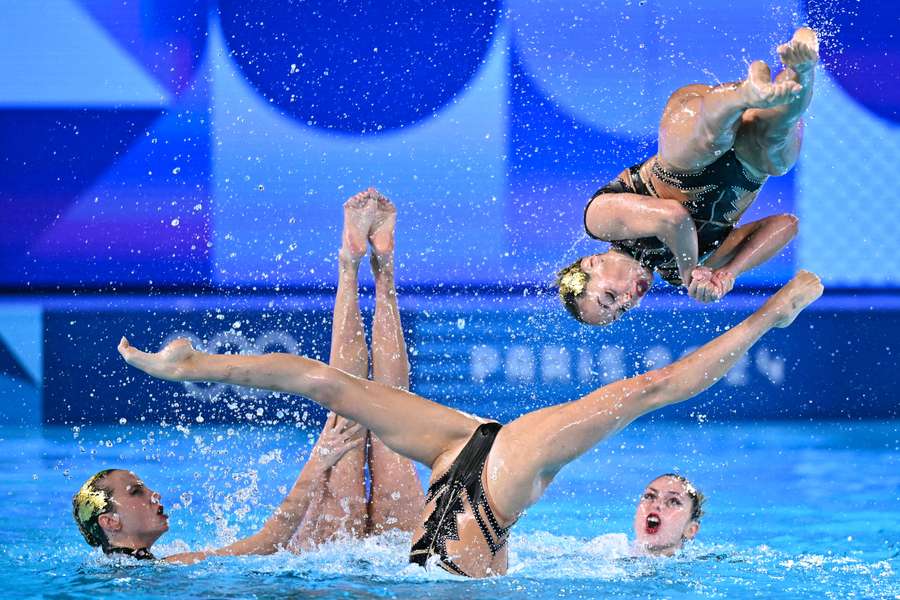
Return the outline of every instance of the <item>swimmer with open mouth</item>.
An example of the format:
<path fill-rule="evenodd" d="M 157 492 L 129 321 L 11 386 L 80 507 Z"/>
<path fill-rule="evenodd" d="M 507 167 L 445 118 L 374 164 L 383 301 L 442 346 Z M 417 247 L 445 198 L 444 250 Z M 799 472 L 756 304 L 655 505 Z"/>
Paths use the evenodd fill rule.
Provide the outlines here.
<path fill-rule="evenodd" d="M 703 511 L 704 496 L 683 476 L 675 474 L 665 474 L 652 481 L 641 495 L 634 518 L 634 525 L 636 548 L 639 552 L 654 555 L 669 556 L 680 550 L 685 542 L 694 538 L 698 532 Z"/>

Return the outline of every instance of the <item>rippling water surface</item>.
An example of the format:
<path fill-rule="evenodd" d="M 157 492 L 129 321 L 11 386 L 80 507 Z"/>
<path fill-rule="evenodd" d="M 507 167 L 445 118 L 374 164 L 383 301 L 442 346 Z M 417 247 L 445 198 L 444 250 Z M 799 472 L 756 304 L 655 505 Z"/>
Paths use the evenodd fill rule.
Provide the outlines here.
<path fill-rule="evenodd" d="M 230 598 L 301 596 L 315 598 L 636 598 L 900 598 L 900 425 L 893 423 L 732 423 L 727 425 L 646 421 L 640 422 L 562 471 L 543 501 L 522 517 L 511 539 L 510 573 L 506 577 L 471 582 L 406 564 L 409 542 L 401 536 L 336 542 L 309 554 L 219 558 L 192 566 L 174 566 L 107 559 L 84 545 L 70 516 L 70 497 L 86 477 L 103 467 L 129 467 L 163 495 L 172 528 L 153 549 L 159 555 L 220 544 L 255 531 L 299 473 L 314 433 L 294 426 L 132 426 L 0 430 L 0 523 L 5 539 L 0 551 L 0 575 L 9 587 L 4 595 L 90 597 L 207 597 Z M 629 550 L 630 524 L 637 497 L 649 480 L 668 470 L 687 474 L 710 497 L 699 538 L 677 557 L 660 559 L 632 557 Z"/>

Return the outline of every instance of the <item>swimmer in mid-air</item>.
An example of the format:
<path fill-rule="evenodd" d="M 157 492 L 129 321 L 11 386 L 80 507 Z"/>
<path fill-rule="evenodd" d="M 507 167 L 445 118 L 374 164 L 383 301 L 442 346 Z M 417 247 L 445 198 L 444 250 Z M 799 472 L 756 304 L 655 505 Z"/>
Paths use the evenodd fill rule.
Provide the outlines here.
<path fill-rule="evenodd" d="M 692 397 L 716 383 L 769 329 L 788 326 L 805 307 L 821 295 L 823 287 L 815 274 L 801 271 L 748 318 L 697 350 L 665 367 L 607 385 L 580 399 L 525 414 L 504 426 L 456 411 L 396 387 L 363 379 L 310 358 L 278 353 L 257 356 L 208 354 L 194 350 L 188 340 L 176 340 L 157 353 L 142 353 L 123 337 L 118 348 L 125 361 L 150 375 L 172 381 L 212 381 L 302 395 L 367 428 L 394 451 L 433 469 L 425 504 L 414 533 L 410 561 L 421 565 L 436 564 L 452 573 L 475 578 L 506 573 L 508 532 L 525 509 L 538 501 L 559 470 L 642 415 Z M 665 553 L 674 545 L 649 541 L 647 551 Z M 656 532 L 657 520 L 646 525 Z M 685 520 L 681 532 L 692 526 Z"/>
<path fill-rule="evenodd" d="M 673 285 L 685 285 L 690 296 L 702 302 L 718 301 L 732 289 L 736 277 L 775 256 L 797 233 L 797 218 L 789 214 L 775 215 L 735 227 L 769 176 L 786 174 L 798 160 L 802 137 L 802 116 L 812 100 L 815 68 L 819 56 L 817 34 L 804 26 L 777 50 L 784 67 L 773 82 L 769 68 L 762 60 L 751 63 L 746 80 L 717 86 L 695 84 L 680 88 L 669 98 L 661 119 L 657 154 L 640 164 L 628 168 L 592 196 L 584 211 L 584 226 L 589 236 L 611 243 L 609 251 L 581 258 L 557 273 L 560 298 L 570 314 L 584 324 L 607 325 L 638 304 L 651 286 L 654 272 Z"/>
<path fill-rule="evenodd" d="M 422 487 L 412 463 L 387 448 L 375 435 L 368 434 L 357 424 L 330 413 L 309 459 L 289 494 L 256 534 L 219 549 L 176 554 L 163 559 L 168 562 L 192 563 L 214 555 L 270 554 L 281 548 L 300 552 L 340 535 L 358 537 L 394 530 L 412 532 L 425 501 Z M 330 365 L 351 377 L 367 378 L 369 370 L 369 356 L 358 299 L 358 270 L 368 245 L 371 249 L 370 260 L 375 280 L 375 312 L 372 324 L 372 379 L 387 387 L 409 388 L 409 364 L 396 298 L 393 257 L 396 210 L 389 200 L 369 189 L 349 199 L 344 206 L 344 225 L 341 248 L 338 253 L 339 277 L 333 317 Z M 75 520 L 87 542 L 109 554 L 125 554 L 139 558 L 154 558 L 150 548 L 169 527 L 160 496 L 148 487 L 132 472 L 120 469 L 106 469 L 90 478 L 72 500 Z M 364 469 L 367 465 L 370 479 L 370 494 L 367 500 Z"/>

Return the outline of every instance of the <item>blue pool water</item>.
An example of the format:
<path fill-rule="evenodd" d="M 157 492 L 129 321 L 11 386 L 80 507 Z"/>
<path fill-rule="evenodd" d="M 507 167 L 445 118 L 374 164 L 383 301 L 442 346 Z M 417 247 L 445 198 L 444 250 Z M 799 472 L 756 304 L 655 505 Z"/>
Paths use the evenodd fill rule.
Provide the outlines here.
<path fill-rule="evenodd" d="M 218 544 L 255 530 L 296 476 L 315 433 L 293 426 L 116 425 L 34 430 L 0 428 L 0 526 L 5 536 L 0 552 L 0 576 L 8 584 L 3 596 L 281 598 L 287 596 L 326 598 L 771 598 L 900 598 L 900 442 L 897 422 L 719 424 L 644 419 L 565 469 L 543 499 L 522 518 L 511 539 L 510 574 L 493 580 L 468 581 L 406 565 L 407 540 L 400 536 L 336 543 L 309 554 L 217 559 L 186 567 L 110 561 L 84 545 L 70 517 L 70 497 L 88 475 L 109 466 L 129 467 L 163 495 L 172 528 L 154 549 L 160 554 Z M 676 558 L 630 558 L 627 538 L 637 496 L 655 475 L 676 470 L 689 476 L 710 497 L 698 539 Z"/>

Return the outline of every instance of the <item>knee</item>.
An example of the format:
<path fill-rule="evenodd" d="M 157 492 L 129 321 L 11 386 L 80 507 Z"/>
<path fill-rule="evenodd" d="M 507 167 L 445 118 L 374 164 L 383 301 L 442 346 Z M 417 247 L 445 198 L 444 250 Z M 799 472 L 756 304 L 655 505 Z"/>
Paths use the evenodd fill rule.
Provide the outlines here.
<path fill-rule="evenodd" d="M 674 91 L 667 100 L 667 110 L 671 108 L 680 108 L 685 101 L 696 98 L 700 98 L 705 93 L 709 91 L 710 85 L 696 83 L 683 86 Z"/>
<path fill-rule="evenodd" d="M 766 175 L 779 177 L 788 173 L 793 168 L 793 162 L 789 163 L 782 160 L 771 160 L 766 171 Z"/>
<path fill-rule="evenodd" d="M 799 230 L 799 219 L 796 215 L 790 214 L 785 214 L 775 217 L 784 230 L 787 234 L 789 239 L 793 239 L 797 234 Z"/>
<path fill-rule="evenodd" d="M 309 394 L 312 399 L 333 411 L 336 401 L 341 397 L 344 384 L 343 380 L 346 376 L 340 371 L 324 364 L 320 364 L 308 371 L 307 378 Z"/>

